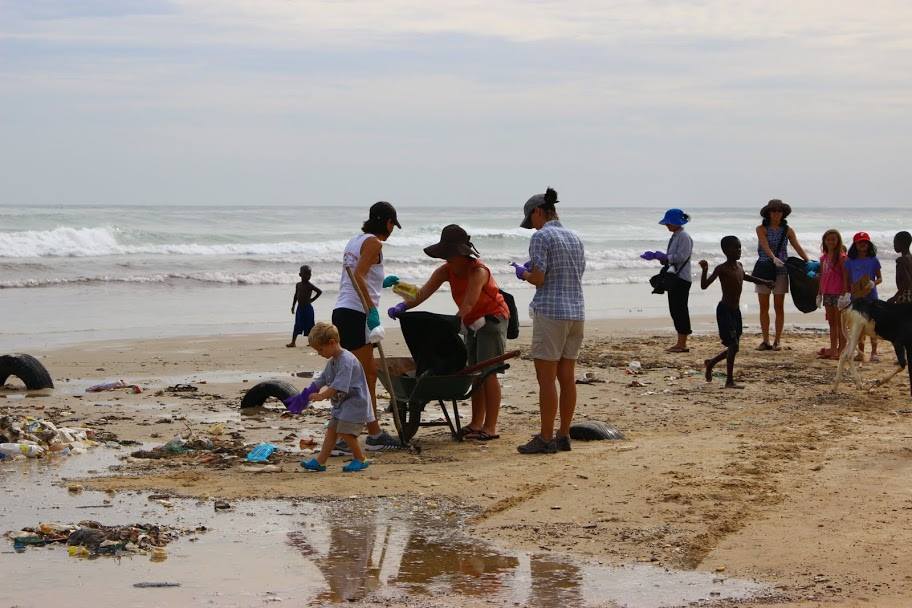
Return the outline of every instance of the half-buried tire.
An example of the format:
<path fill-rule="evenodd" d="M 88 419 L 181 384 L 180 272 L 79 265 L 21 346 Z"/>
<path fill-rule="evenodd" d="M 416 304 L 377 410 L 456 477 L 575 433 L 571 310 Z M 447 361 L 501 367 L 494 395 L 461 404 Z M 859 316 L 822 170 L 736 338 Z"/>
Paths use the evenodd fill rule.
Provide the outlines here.
<path fill-rule="evenodd" d="M 53 382 L 46 368 L 35 358 L 27 354 L 10 354 L 0 356 L 0 385 L 4 385 L 10 376 L 14 376 L 20 379 L 29 390 L 37 390 L 53 388 Z"/>
<path fill-rule="evenodd" d="M 584 421 L 570 425 L 570 437 L 575 440 L 589 441 L 596 440 L 617 440 L 625 438 L 623 433 L 616 428 L 606 423 L 599 421 Z"/>
<path fill-rule="evenodd" d="M 268 399 L 275 398 L 280 402 L 299 393 L 301 391 L 288 382 L 280 381 L 265 381 L 257 384 L 250 388 L 244 396 L 241 402 L 241 409 L 253 408 L 263 406 Z"/>

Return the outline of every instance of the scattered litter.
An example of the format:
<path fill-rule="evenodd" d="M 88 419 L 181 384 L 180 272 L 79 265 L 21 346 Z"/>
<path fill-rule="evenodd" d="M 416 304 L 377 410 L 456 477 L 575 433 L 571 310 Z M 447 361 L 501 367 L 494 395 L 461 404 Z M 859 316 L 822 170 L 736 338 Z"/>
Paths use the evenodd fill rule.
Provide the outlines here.
<path fill-rule="evenodd" d="M 268 462 L 269 457 L 278 449 L 274 444 L 268 443 L 260 443 L 253 448 L 246 456 L 246 461 L 253 463 L 263 463 Z"/>
<path fill-rule="evenodd" d="M 98 445 L 97 439 L 112 440 L 116 437 L 110 433 L 98 433 L 92 429 L 59 427 L 50 421 L 28 417 L 2 416 L 0 420 L 0 453 L 9 458 L 25 457 L 30 458 L 39 458 L 50 452 L 63 455 L 85 452 L 87 449 Z"/>
<path fill-rule="evenodd" d="M 139 385 L 133 384 L 128 384 L 123 380 L 116 381 L 108 382 L 94 385 L 87 388 L 86 391 L 92 393 L 110 391 L 122 389 L 129 389 L 136 394 L 142 393 L 142 389 Z"/>
<path fill-rule="evenodd" d="M 214 502 L 214 510 L 216 511 L 225 510 L 229 510 L 233 507 L 226 501 L 222 500 L 218 500 Z"/>
<path fill-rule="evenodd" d="M 588 385 L 589 384 L 602 383 L 607 382 L 598 376 L 595 372 L 589 371 L 582 374 L 576 378 L 575 383 L 578 384 Z"/>
<path fill-rule="evenodd" d="M 164 391 L 173 393 L 186 392 L 195 392 L 199 390 L 198 387 L 191 384 L 183 383 L 179 383 L 165 388 Z"/>
<path fill-rule="evenodd" d="M 133 588 L 170 588 L 179 587 L 182 585 L 180 583 L 172 582 L 141 582 L 137 583 L 134 583 Z"/>
<path fill-rule="evenodd" d="M 94 521 L 83 521 L 76 524 L 64 524 L 52 522 L 42 522 L 35 528 L 27 528 L 17 531 L 6 532 L 6 536 L 12 541 L 17 552 L 23 552 L 30 546 L 42 546 L 52 544 L 68 545 L 68 554 L 75 557 L 92 557 L 104 555 L 117 556 L 128 554 L 143 554 L 153 552 L 183 535 L 207 531 L 204 527 L 183 530 L 148 524 L 137 524 L 122 526 L 106 526 Z"/>
<path fill-rule="evenodd" d="M 637 375 L 641 372 L 642 366 L 640 362 L 636 360 L 629 361 L 629 363 L 625 371 L 629 375 Z"/>
<path fill-rule="evenodd" d="M 312 448 L 318 444 L 316 438 L 310 435 L 302 435 L 299 439 L 299 448 L 303 450 L 308 448 Z"/>
<path fill-rule="evenodd" d="M 224 423 L 216 423 L 209 426 L 208 432 L 210 435 L 219 436 L 225 434 L 226 427 Z"/>
<path fill-rule="evenodd" d="M 263 466 L 241 466 L 240 469 L 242 472 L 255 473 L 276 473 L 281 472 L 281 467 L 277 465 L 268 464 Z"/>
<path fill-rule="evenodd" d="M 315 375 L 313 371 L 301 371 L 294 374 L 294 375 L 301 378 L 311 378 Z"/>
<path fill-rule="evenodd" d="M 645 387 L 646 385 L 640 381 L 635 379 L 626 385 L 629 388 L 634 388 Z"/>

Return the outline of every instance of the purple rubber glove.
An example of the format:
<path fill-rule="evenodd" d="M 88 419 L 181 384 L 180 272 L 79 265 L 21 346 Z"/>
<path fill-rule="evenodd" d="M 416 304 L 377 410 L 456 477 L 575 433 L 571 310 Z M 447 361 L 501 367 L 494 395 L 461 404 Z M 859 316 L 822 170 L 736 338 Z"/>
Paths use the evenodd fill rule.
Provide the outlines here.
<path fill-rule="evenodd" d="M 665 253 L 661 251 L 647 251 L 640 255 L 641 258 L 645 260 L 657 260 L 663 263 L 667 263 L 667 257 Z"/>
<path fill-rule="evenodd" d="M 387 312 L 389 317 L 394 320 L 397 320 L 402 314 L 408 310 L 408 306 L 406 302 L 401 302 L 396 305 L 389 308 Z"/>
<path fill-rule="evenodd" d="M 512 261 L 510 265 L 514 267 L 516 276 L 520 280 L 525 280 L 525 274 L 531 270 L 532 265 L 531 261 L 527 261 L 522 266 Z"/>
<path fill-rule="evenodd" d="M 310 405 L 310 396 L 319 390 L 317 386 L 313 383 L 300 393 L 289 398 L 283 401 L 288 411 L 293 414 L 299 414 Z"/>

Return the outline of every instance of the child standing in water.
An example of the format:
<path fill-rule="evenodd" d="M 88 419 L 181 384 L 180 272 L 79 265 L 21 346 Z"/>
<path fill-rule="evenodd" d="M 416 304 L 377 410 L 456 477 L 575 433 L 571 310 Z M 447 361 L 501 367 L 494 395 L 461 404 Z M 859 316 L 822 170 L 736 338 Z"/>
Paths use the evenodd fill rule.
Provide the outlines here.
<path fill-rule="evenodd" d="M 851 285 L 860 279 L 865 278 L 871 281 L 872 285 L 871 291 L 863 299 L 873 301 L 878 299 L 877 286 L 882 283 L 881 264 L 876 256 L 877 252 L 875 245 L 871 241 L 869 235 L 865 232 L 858 232 L 853 237 L 853 243 L 848 252 L 848 259 L 845 260 L 844 270 L 846 285 Z M 880 361 L 877 355 L 877 339 L 871 336 L 871 353 L 870 362 Z M 855 358 L 856 361 L 864 361 L 864 338 L 863 335 L 858 344 L 859 351 Z"/>
<path fill-rule="evenodd" d="M 295 323 L 291 342 L 285 346 L 292 348 L 296 346 L 296 339 L 298 335 L 307 336 L 315 324 L 315 317 L 312 303 L 322 295 L 322 291 L 310 282 L 312 274 L 309 266 L 303 265 L 300 269 L 299 275 L 302 280 L 296 284 L 291 310 L 292 314 L 295 314 Z"/>
<path fill-rule="evenodd" d="M 912 253 L 910 253 L 910 246 L 912 246 L 912 235 L 907 231 L 901 231 L 896 234 L 894 238 L 894 249 L 896 253 L 900 254 L 896 261 L 896 275 L 897 293 L 888 300 L 894 303 L 912 303 Z"/>
<path fill-rule="evenodd" d="M 841 235 L 836 229 L 830 229 L 823 234 L 821 246 L 822 255 L 820 259 L 821 264 L 818 303 L 825 307 L 826 317 L 829 324 L 830 338 L 830 349 L 823 348 L 818 351 L 818 357 L 825 359 L 838 359 L 841 352 L 845 346 L 846 339 L 842 325 L 840 309 L 838 305 L 840 297 L 849 291 L 844 270 L 844 264 L 847 257 Z"/>
<path fill-rule="evenodd" d="M 702 269 L 701 288 L 706 290 L 718 276 L 722 289 L 722 299 L 717 306 L 716 313 L 719 333 L 722 343 L 727 348 L 715 357 L 704 361 L 706 381 L 711 383 L 713 367 L 723 359 L 727 359 L 727 377 L 725 388 L 732 389 L 744 388 L 735 383 L 733 375 L 734 363 L 743 329 L 740 307 L 740 299 L 744 280 L 771 288 L 775 285 L 771 280 L 759 279 L 745 273 L 739 260 L 741 256 L 741 243 L 736 236 L 725 236 L 721 242 L 721 248 L 726 257 L 726 261 L 715 268 L 708 278 L 708 263 L 705 259 L 698 262 Z"/>

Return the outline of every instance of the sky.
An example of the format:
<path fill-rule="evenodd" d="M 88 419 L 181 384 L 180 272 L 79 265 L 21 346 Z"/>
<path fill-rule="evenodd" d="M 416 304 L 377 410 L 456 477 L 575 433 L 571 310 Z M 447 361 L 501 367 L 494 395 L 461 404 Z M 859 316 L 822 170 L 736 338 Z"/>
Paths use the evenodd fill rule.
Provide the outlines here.
<path fill-rule="evenodd" d="M 762 0 L 476 1 L 330 0 L 0 0 L 0 205 L 113 204 L 361 204 L 383 199 L 406 205 L 513 205 L 550 185 L 576 204 L 754 206 L 773 197 L 816 206 L 903 205 L 909 203 L 909 161 L 912 153 L 912 5 L 907 1 Z"/>

